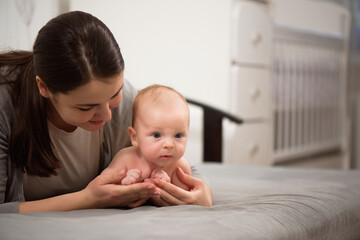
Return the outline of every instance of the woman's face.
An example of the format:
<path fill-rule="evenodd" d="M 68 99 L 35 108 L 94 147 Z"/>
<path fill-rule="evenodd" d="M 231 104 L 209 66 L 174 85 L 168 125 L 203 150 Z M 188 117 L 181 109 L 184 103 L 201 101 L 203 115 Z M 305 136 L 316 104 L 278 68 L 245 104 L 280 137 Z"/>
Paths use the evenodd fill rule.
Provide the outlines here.
<path fill-rule="evenodd" d="M 95 78 L 86 84 L 79 87 L 65 94 L 59 93 L 53 94 L 49 92 L 49 98 L 51 102 L 51 108 L 49 111 L 48 119 L 57 127 L 68 132 L 74 131 L 77 126 L 89 131 L 95 131 L 101 129 L 107 121 L 111 121 L 111 109 L 117 107 L 120 103 L 122 98 L 123 78 L 123 73 L 120 74 L 106 79 L 101 79 Z"/>

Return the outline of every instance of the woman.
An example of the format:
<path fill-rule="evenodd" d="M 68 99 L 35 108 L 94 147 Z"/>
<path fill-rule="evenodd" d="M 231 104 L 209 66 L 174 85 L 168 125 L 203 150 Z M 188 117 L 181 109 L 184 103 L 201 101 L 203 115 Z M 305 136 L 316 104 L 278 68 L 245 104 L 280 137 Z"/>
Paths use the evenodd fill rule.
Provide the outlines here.
<path fill-rule="evenodd" d="M 159 206 L 186 204 L 194 204 L 208 206 L 212 204 L 211 192 L 208 186 L 200 180 L 178 171 L 178 176 L 192 191 L 185 191 L 170 184 L 159 181 L 138 183 L 128 186 L 119 185 L 126 172 L 121 169 L 114 174 L 99 174 L 109 163 L 117 151 L 131 144 L 127 134 L 127 127 L 131 125 L 131 109 L 136 90 L 123 78 L 124 62 L 119 48 L 111 32 L 101 21 L 87 13 L 79 12 L 71 12 L 59 16 L 51 20 L 40 30 L 31 52 L 19 51 L 0 54 L 0 208 L 0 212 L 66 211 L 78 209 L 127 206 L 136 208 L 150 198 Z"/>

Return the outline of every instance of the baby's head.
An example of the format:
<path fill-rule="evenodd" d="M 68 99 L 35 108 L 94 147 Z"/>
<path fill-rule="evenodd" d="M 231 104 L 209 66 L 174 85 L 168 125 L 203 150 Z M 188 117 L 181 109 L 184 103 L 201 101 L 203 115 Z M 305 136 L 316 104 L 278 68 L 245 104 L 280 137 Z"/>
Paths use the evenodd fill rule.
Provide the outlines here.
<path fill-rule="evenodd" d="M 160 85 L 152 85 L 139 92 L 134 101 L 133 108 L 133 122 L 132 127 L 129 127 L 129 133 L 133 146 L 138 147 L 140 152 L 147 160 L 152 162 L 160 167 L 165 166 L 176 160 L 180 159 L 183 155 L 185 151 L 188 136 L 189 126 L 189 109 L 185 98 L 179 93 L 172 88 Z"/>
<path fill-rule="evenodd" d="M 179 107 L 178 110 L 187 115 L 188 125 L 189 123 L 189 110 L 187 102 L 185 98 L 178 92 L 172 88 L 161 85 L 155 84 L 147 87 L 139 91 L 134 101 L 132 111 L 132 126 L 134 127 L 139 114 L 145 106 L 150 107 L 161 107 L 165 109 L 170 107 L 171 108 Z"/>

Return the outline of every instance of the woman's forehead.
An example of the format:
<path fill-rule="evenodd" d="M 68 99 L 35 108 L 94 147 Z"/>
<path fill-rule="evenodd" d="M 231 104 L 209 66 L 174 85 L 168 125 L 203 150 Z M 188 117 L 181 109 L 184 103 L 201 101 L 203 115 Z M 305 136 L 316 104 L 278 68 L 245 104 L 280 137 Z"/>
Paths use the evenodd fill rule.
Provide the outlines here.
<path fill-rule="evenodd" d="M 101 103 L 110 99 L 122 88 L 123 84 L 123 74 L 112 77 L 104 79 L 95 78 L 73 90 L 72 90 L 65 94 L 63 94 L 62 98 L 66 99 L 73 102 L 77 104 L 97 104 Z"/>

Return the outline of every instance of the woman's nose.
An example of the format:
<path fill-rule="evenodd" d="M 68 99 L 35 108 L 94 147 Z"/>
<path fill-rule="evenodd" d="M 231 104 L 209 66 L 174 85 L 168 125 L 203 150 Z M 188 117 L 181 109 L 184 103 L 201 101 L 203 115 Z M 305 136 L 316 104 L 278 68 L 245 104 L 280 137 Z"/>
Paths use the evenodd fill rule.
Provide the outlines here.
<path fill-rule="evenodd" d="M 102 120 L 106 122 L 110 121 L 112 116 L 111 113 L 111 108 L 110 108 L 108 103 L 106 103 L 99 106 L 99 111 L 97 113 L 98 117 Z"/>

